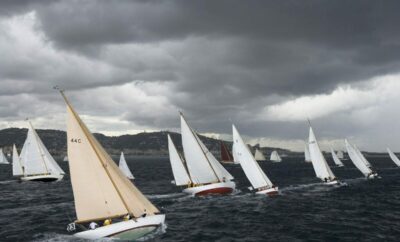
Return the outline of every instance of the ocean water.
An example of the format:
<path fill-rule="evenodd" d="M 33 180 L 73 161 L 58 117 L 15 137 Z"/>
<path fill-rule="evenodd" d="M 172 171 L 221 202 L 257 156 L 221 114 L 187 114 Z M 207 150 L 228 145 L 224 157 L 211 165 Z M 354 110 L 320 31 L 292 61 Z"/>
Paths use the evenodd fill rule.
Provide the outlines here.
<path fill-rule="evenodd" d="M 367 158 L 377 169 L 382 179 L 370 181 L 363 179 L 361 173 L 348 161 L 344 161 L 346 168 L 333 168 L 333 172 L 341 179 L 347 182 L 349 186 L 333 187 L 321 185 L 315 177 L 311 164 L 304 163 L 302 158 L 284 158 L 282 163 L 260 162 L 262 167 L 274 183 L 279 186 L 281 193 L 278 197 L 272 198 L 257 196 L 247 190 L 249 184 L 240 167 L 236 165 L 226 165 L 227 169 L 234 175 L 238 189 L 234 194 L 227 196 L 193 197 L 182 194 L 180 189 L 171 184 L 172 174 L 168 158 L 142 157 L 127 157 L 128 164 L 136 178 L 135 183 L 140 190 L 166 214 L 167 227 L 149 236 L 141 241 L 303 241 L 400 241 L 400 170 L 394 166 L 388 157 Z M 20 183 L 11 177 L 11 166 L 0 165 L 0 241 L 78 241 L 66 231 L 66 225 L 75 219 L 72 191 L 68 174 L 60 183 Z M 68 164 L 60 161 L 62 168 L 68 171 Z"/>

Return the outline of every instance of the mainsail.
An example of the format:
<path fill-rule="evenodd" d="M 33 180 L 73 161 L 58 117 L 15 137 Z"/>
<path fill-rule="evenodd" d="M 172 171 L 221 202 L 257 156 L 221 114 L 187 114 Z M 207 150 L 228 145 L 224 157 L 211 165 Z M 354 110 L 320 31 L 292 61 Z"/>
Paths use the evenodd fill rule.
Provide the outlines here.
<path fill-rule="evenodd" d="M 23 171 L 23 167 L 20 160 L 15 144 L 13 145 L 13 149 L 12 164 L 13 176 L 23 176 L 24 172 Z"/>
<path fill-rule="evenodd" d="M 229 172 L 219 163 L 213 155 L 206 147 L 195 132 L 190 128 L 182 114 L 181 115 L 181 128 L 182 144 L 184 152 L 185 158 L 189 173 L 193 182 L 196 184 L 200 184 L 220 182 L 224 180 L 233 180 L 233 178 Z"/>
<path fill-rule="evenodd" d="M 277 162 L 281 162 L 282 160 L 277 151 L 275 150 L 273 151 L 272 152 L 270 158 L 271 161 Z"/>
<path fill-rule="evenodd" d="M 368 176 L 372 171 L 369 166 L 367 166 L 363 159 L 365 159 L 360 151 L 354 146 L 347 141 L 347 139 L 345 139 L 345 145 L 349 156 L 351 160 L 354 164 L 364 175 L 364 176 Z"/>
<path fill-rule="evenodd" d="M 341 167 L 344 166 L 344 165 L 337 156 L 337 155 L 333 149 L 331 147 L 331 153 L 333 160 L 336 165 Z"/>
<path fill-rule="evenodd" d="M 185 163 L 182 159 L 177 150 L 169 134 L 168 135 L 168 142 L 169 156 L 173 173 L 174 177 L 175 183 L 178 186 L 187 185 L 191 183 L 193 183 L 192 182 L 188 173 L 187 167 Z"/>
<path fill-rule="evenodd" d="M 233 158 L 226 146 L 224 142 L 222 141 L 220 141 L 220 149 L 221 157 L 221 161 L 229 163 L 227 162 L 233 162 Z"/>
<path fill-rule="evenodd" d="M 254 156 L 257 161 L 265 161 L 266 159 L 263 153 L 257 148 L 256 147 L 255 154 Z"/>
<path fill-rule="evenodd" d="M 129 168 L 126 162 L 125 157 L 123 152 L 121 152 L 119 163 L 119 167 L 121 170 L 125 175 L 128 179 L 134 179 L 134 177 Z"/>
<path fill-rule="evenodd" d="M 100 220 L 107 218 L 119 217 L 128 214 L 135 217 L 139 217 L 145 213 L 152 215 L 160 212 L 130 181 L 123 173 L 85 125 L 73 108 L 61 90 L 61 93 L 67 105 L 67 143 L 69 163 L 71 180 L 78 223 Z"/>
<path fill-rule="evenodd" d="M 48 174 L 58 174 L 62 175 L 65 174 L 64 172 L 57 163 L 48 151 L 44 145 L 30 122 L 28 122 L 29 126 L 26 140 L 21 151 L 20 158 L 21 163 L 24 168 L 24 176 L 28 176 Z"/>
<path fill-rule="evenodd" d="M 310 125 L 309 136 L 309 148 L 311 160 L 317 177 L 324 181 L 327 179 L 331 180 L 335 178 L 334 174 L 333 173 L 327 163 L 321 151 L 317 141 L 315 135 L 311 126 Z"/>
<path fill-rule="evenodd" d="M 6 157 L 3 152 L 2 148 L 0 148 L 0 164 L 9 164 L 9 163 Z"/>
<path fill-rule="evenodd" d="M 307 162 L 311 162 L 311 158 L 309 148 L 308 142 L 305 143 L 305 147 L 304 154 L 306 163 Z"/>
<path fill-rule="evenodd" d="M 398 166 L 400 166 L 400 161 L 398 157 L 388 148 L 387 147 L 387 152 L 388 152 L 390 157 L 394 163 Z"/>
<path fill-rule="evenodd" d="M 248 147 L 244 142 L 242 138 L 234 125 L 232 125 L 233 136 L 233 140 L 238 157 L 240 161 L 240 164 L 243 170 L 251 184 L 253 188 L 261 188 L 263 187 L 270 188 L 274 185 L 272 183 L 263 171 L 253 156 Z"/>

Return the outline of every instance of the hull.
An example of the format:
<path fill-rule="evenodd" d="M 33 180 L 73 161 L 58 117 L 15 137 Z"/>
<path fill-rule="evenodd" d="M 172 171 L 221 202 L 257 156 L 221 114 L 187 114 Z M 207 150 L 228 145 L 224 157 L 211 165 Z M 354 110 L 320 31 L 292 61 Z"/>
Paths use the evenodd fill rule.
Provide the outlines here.
<path fill-rule="evenodd" d="M 184 189 L 183 192 L 189 194 L 196 196 L 203 196 L 213 194 L 229 194 L 233 192 L 236 186 L 234 182 L 230 181 L 228 182 L 212 183 L 212 184 L 197 186 Z"/>
<path fill-rule="evenodd" d="M 375 174 L 365 177 L 370 180 L 374 179 L 378 179 L 381 178 L 378 174 Z"/>
<path fill-rule="evenodd" d="M 141 218 L 136 219 L 136 221 L 132 220 L 118 222 L 107 226 L 103 226 L 95 229 L 81 232 L 74 234 L 74 236 L 85 239 L 93 240 L 97 239 L 106 238 L 114 238 L 124 240 L 135 240 L 140 238 L 152 232 L 164 224 L 165 219 L 165 215 L 154 215 L 148 216 Z"/>
<path fill-rule="evenodd" d="M 324 182 L 325 185 L 336 185 L 341 183 L 337 180 L 333 180 L 335 181 Z"/>
<path fill-rule="evenodd" d="M 31 181 L 48 182 L 58 181 L 62 180 L 64 175 L 60 175 L 51 174 L 47 175 L 40 175 L 26 176 L 22 176 L 20 179 L 23 181 Z"/>
<path fill-rule="evenodd" d="M 261 195 L 275 196 L 279 194 L 279 192 L 278 187 L 272 187 L 274 188 L 269 188 L 264 190 L 258 191 L 257 190 L 256 194 Z"/>

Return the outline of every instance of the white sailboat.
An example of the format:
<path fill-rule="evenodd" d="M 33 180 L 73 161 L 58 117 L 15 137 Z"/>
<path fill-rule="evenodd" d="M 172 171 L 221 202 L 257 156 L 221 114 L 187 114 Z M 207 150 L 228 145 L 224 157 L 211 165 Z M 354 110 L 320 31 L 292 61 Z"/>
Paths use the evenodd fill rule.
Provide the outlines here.
<path fill-rule="evenodd" d="M 336 154 L 339 159 L 344 159 L 344 155 L 343 151 L 339 150 Z"/>
<path fill-rule="evenodd" d="M 121 152 L 119 163 L 119 167 L 123 173 L 124 173 L 127 178 L 133 180 L 134 178 L 134 177 L 129 168 L 127 164 L 125 159 L 124 154 L 125 153 Z"/>
<path fill-rule="evenodd" d="M 367 179 L 371 179 L 379 177 L 377 173 L 370 168 L 372 168 L 370 164 L 365 158 L 358 148 L 349 143 L 347 139 L 345 139 L 345 145 L 350 159 L 353 163 L 364 175 Z"/>
<path fill-rule="evenodd" d="M 256 194 L 266 194 L 270 196 L 277 195 L 278 193 L 278 187 L 275 187 L 263 171 L 255 159 L 248 147 L 244 142 L 242 138 L 234 125 L 232 125 L 233 140 L 238 157 L 240 161 L 240 164 L 246 176 L 252 185 L 252 189 L 257 189 Z"/>
<path fill-rule="evenodd" d="M 21 163 L 18 152 L 17 151 L 15 144 L 13 146 L 12 164 L 12 168 L 13 176 L 18 177 L 20 177 L 24 175 L 24 168 Z"/>
<path fill-rule="evenodd" d="M 272 152 L 270 158 L 271 161 L 276 162 L 281 162 L 282 160 L 277 151 L 275 150 L 273 151 Z"/>
<path fill-rule="evenodd" d="M 0 148 L 0 164 L 9 164 L 9 163 L 6 157 L 3 152 L 2 148 Z"/>
<path fill-rule="evenodd" d="M 310 124 L 309 135 L 309 147 L 310 155 L 313 167 L 316 174 L 316 177 L 320 178 L 325 184 L 332 185 L 337 184 L 339 183 L 337 179 L 331 170 L 324 157 L 321 151 L 319 146 L 312 128 Z"/>
<path fill-rule="evenodd" d="M 338 157 L 334 150 L 331 148 L 331 153 L 333 160 L 336 165 L 336 166 L 341 167 L 345 166 L 344 165 Z"/>
<path fill-rule="evenodd" d="M 187 177 L 190 177 L 190 180 L 185 180 L 187 187 L 183 192 L 194 195 L 225 194 L 233 192 L 236 186 L 233 181 L 233 177 L 220 163 L 206 147 L 196 134 L 187 123 L 182 113 L 180 112 L 182 144 L 184 153 L 185 163 L 180 161 L 185 168 L 185 172 L 187 172 Z M 172 142 L 169 143 L 171 144 L 170 151 L 171 149 L 170 155 L 171 165 L 173 168 L 174 173 L 179 163 L 178 155 L 175 153 L 176 149 L 172 146 Z M 184 170 L 180 167 L 179 171 L 183 173 Z M 175 179 L 177 179 L 178 174 L 174 174 Z M 177 184 L 185 185 L 179 182 Z"/>
<path fill-rule="evenodd" d="M 398 157 L 388 148 L 387 147 L 387 151 L 390 157 L 395 164 L 400 167 L 400 161 Z"/>
<path fill-rule="evenodd" d="M 304 154 L 305 158 L 305 162 L 309 163 L 311 162 L 311 158 L 309 148 L 308 142 L 306 140 Z"/>
<path fill-rule="evenodd" d="M 69 231 L 74 231 L 78 227 L 74 224 L 79 224 L 83 231 L 75 233 L 74 236 L 85 239 L 95 240 L 108 237 L 125 240 L 135 240 L 142 237 L 158 228 L 164 224 L 165 217 L 126 177 L 82 121 L 69 102 L 62 91 L 60 91 L 67 105 L 67 144 L 71 181 L 73 192 L 77 220 L 68 226 Z M 90 224 L 104 222 L 105 226 L 97 227 Z M 88 228 L 88 224 L 92 229 Z"/>
<path fill-rule="evenodd" d="M 257 161 L 263 161 L 267 160 L 264 155 L 260 150 L 256 148 L 255 153 L 255 155 L 254 156 Z"/>
<path fill-rule="evenodd" d="M 62 179 L 65 173 L 60 167 L 48 151 L 44 145 L 30 122 L 28 121 L 29 126 L 27 136 L 19 157 L 19 162 L 14 165 L 21 165 L 20 170 L 24 171 L 22 176 L 18 175 L 22 181 L 41 181 L 45 182 L 58 181 Z"/>

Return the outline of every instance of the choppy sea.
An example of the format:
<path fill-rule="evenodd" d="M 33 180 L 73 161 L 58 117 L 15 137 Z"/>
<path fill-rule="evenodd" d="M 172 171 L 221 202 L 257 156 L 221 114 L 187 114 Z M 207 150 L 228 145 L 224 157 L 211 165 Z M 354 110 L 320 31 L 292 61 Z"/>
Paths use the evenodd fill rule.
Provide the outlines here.
<path fill-rule="evenodd" d="M 255 195 L 246 189 L 250 185 L 239 165 L 227 165 L 226 168 L 234 175 L 237 185 L 237 190 L 234 194 L 227 196 L 193 197 L 182 194 L 180 189 L 169 183 L 173 179 L 168 158 L 150 157 L 125 157 L 136 179 L 134 182 L 141 191 L 166 214 L 166 231 L 159 231 L 149 236 L 141 241 L 309 241 L 400 241 L 400 170 L 386 157 L 366 157 L 376 168 L 382 179 L 368 181 L 363 178 L 361 173 L 348 161 L 344 161 L 346 168 L 332 168 L 335 175 L 346 182 L 349 186 L 335 187 L 321 185 L 315 175 L 311 164 L 303 162 L 303 158 L 284 158 L 282 163 L 259 162 L 273 182 L 280 188 L 281 194 L 277 197 L 271 198 Z M 75 219 L 75 213 L 70 178 L 67 174 L 62 181 L 54 183 L 19 182 L 11 176 L 11 165 L 0 165 L 0 241 L 78 241 L 66 231 L 66 225 Z M 59 164 L 68 173 L 68 163 L 60 160 Z"/>

